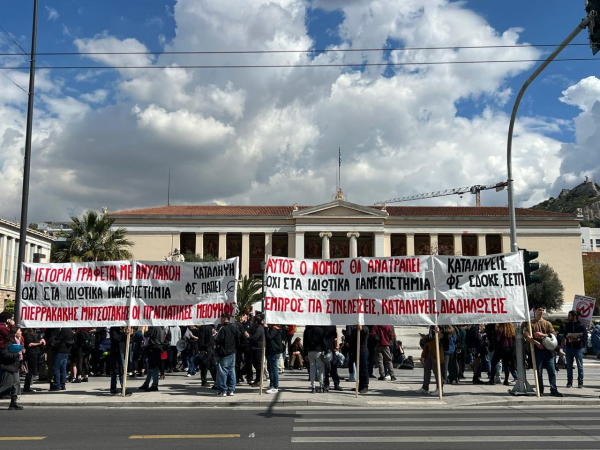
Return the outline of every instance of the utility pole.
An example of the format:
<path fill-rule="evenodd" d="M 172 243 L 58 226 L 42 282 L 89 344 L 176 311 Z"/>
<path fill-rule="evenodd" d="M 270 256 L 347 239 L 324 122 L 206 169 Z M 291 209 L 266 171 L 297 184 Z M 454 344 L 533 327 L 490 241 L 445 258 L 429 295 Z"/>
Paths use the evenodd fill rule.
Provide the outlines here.
<path fill-rule="evenodd" d="M 29 193 L 32 130 L 32 125 L 34 106 L 35 63 L 36 52 L 37 24 L 38 0 L 34 0 L 32 38 L 30 61 L 30 74 L 28 94 L 28 103 L 26 133 L 24 162 L 22 198 L 20 229 L 20 235 L 18 259 L 16 288 L 15 295 L 15 322 L 19 324 L 20 318 L 21 281 L 21 271 L 26 251 L 27 227 L 28 205 Z"/>
<path fill-rule="evenodd" d="M 514 199 L 512 165 L 512 141 L 516 117 L 520 103 L 527 88 L 539 75 L 566 47 L 580 32 L 590 26 L 590 41 L 594 55 L 597 51 L 600 36 L 597 31 L 598 23 L 598 15 L 600 4 L 599 0 L 586 0 L 586 10 L 588 14 L 572 32 L 534 72 L 525 82 L 518 94 L 512 112 L 509 127 L 507 145 L 508 200 L 510 225 L 511 252 L 519 252 L 517 240 L 515 206 Z M 516 331 L 517 361 L 518 383 L 508 392 L 514 395 L 528 395 L 533 393 L 533 389 L 526 380 L 522 348 L 523 344 L 523 327 L 519 325 Z M 529 331 L 531 334 L 531 326 L 529 314 L 529 305 L 525 304 Z M 537 376 L 535 367 L 533 367 L 534 377 Z"/>

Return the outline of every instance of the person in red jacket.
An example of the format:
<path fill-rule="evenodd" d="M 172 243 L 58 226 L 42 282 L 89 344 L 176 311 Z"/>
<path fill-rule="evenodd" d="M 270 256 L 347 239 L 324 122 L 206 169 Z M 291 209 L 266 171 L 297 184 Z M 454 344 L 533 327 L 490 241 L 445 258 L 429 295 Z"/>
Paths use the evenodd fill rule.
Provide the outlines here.
<path fill-rule="evenodd" d="M 4 343 L 4 341 L 14 326 L 14 322 L 12 319 L 12 314 L 7 311 L 3 311 L 0 315 L 0 348 Z"/>
<path fill-rule="evenodd" d="M 377 325 L 372 327 L 370 334 L 371 334 L 377 343 L 375 349 L 375 356 L 379 372 L 379 380 L 395 381 L 394 371 L 392 361 L 392 357 L 390 349 L 390 344 L 395 341 L 394 331 L 390 325 Z M 384 365 L 387 366 L 388 374 L 386 377 L 385 372 Z"/>

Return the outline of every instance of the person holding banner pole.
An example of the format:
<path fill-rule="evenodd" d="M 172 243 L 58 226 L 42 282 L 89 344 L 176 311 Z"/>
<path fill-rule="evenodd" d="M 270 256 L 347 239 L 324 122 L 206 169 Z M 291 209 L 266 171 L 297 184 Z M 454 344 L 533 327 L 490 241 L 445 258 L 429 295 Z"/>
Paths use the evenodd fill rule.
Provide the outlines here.
<path fill-rule="evenodd" d="M 122 329 L 119 327 L 112 327 L 110 331 L 111 343 L 110 357 L 111 371 L 110 391 L 111 395 L 118 395 L 119 391 L 117 388 L 117 376 L 121 386 L 121 393 L 123 397 L 132 395 L 132 392 L 126 388 L 129 359 L 129 352 L 130 340 L 133 330 L 129 327 Z"/>
<path fill-rule="evenodd" d="M 440 358 L 440 346 L 439 335 L 440 331 L 438 327 L 431 326 L 425 343 L 424 343 L 420 360 L 424 366 L 423 383 L 422 387 L 415 392 L 419 394 L 430 394 L 434 396 L 440 395 L 440 385 L 443 390 L 443 380 L 441 376 Z M 438 389 L 430 393 L 429 388 L 432 370 L 436 379 L 436 384 L 438 385 Z M 434 364 L 438 367 L 440 367 L 440 371 L 434 371 Z"/>
<path fill-rule="evenodd" d="M 564 396 L 558 390 L 556 384 L 556 372 L 553 351 L 545 347 L 544 340 L 552 334 L 555 338 L 556 333 L 551 323 L 542 318 L 545 311 L 545 307 L 537 307 L 534 312 L 535 316 L 533 321 L 528 318 L 528 331 L 524 333 L 531 346 L 535 346 L 532 352 L 532 358 L 537 374 L 536 381 L 536 389 L 538 396 L 542 396 L 544 388 L 543 383 L 543 369 L 546 368 L 548 375 L 551 392 L 552 396 L 560 397 Z"/>
<path fill-rule="evenodd" d="M 357 325 L 353 330 L 356 334 L 356 340 L 357 344 L 356 347 L 357 351 L 356 366 L 356 397 L 359 393 L 363 394 L 368 392 L 369 383 L 368 362 L 368 343 L 369 327 L 362 325 Z"/>

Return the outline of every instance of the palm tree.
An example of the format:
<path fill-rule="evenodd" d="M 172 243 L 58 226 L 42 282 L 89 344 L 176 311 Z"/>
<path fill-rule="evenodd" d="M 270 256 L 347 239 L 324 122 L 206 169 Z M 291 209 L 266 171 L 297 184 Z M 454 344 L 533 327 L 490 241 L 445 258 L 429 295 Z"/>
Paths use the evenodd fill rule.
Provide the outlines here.
<path fill-rule="evenodd" d="M 66 245 L 57 248 L 53 259 L 57 262 L 83 262 L 128 260 L 132 258 L 131 253 L 124 248 L 132 246 L 132 242 L 126 238 L 126 228 L 111 229 L 115 219 L 111 219 L 107 214 L 99 214 L 95 211 L 89 210 L 83 214 L 81 219 L 75 216 L 71 217 L 71 232 L 59 232 L 56 236 L 66 238 Z"/>
<path fill-rule="evenodd" d="M 237 305 L 239 311 L 249 310 L 254 303 L 260 302 L 262 298 L 261 292 L 262 285 L 260 280 L 256 278 L 249 278 L 248 276 L 244 276 L 237 289 Z"/>

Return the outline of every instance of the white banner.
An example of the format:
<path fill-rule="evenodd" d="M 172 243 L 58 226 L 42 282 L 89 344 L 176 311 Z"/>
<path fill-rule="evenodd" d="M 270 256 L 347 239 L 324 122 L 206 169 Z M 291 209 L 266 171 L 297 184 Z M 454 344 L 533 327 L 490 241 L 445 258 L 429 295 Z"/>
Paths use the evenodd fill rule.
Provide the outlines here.
<path fill-rule="evenodd" d="M 238 272 L 238 257 L 223 261 L 198 263 L 143 261 L 130 261 L 54 264 L 23 264 L 20 319 L 24 327 L 44 328 L 49 327 L 142 326 L 184 325 L 214 323 L 223 312 L 235 313 Z"/>
<path fill-rule="evenodd" d="M 400 325 L 465 324 L 495 322 L 514 322 L 526 320 L 525 310 L 525 281 L 520 254 L 502 254 L 479 257 L 427 256 L 317 260 L 300 260 L 288 258 L 268 258 L 265 278 L 266 289 L 265 310 L 267 323 L 306 325 L 342 325 L 355 324 L 376 325 L 381 324 Z"/>
<path fill-rule="evenodd" d="M 591 297 L 583 296 L 579 295 L 575 295 L 572 310 L 579 312 L 579 321 L 587 328 L 589 328 L 594 310 L 595 304 L 596 299 Z"/>

